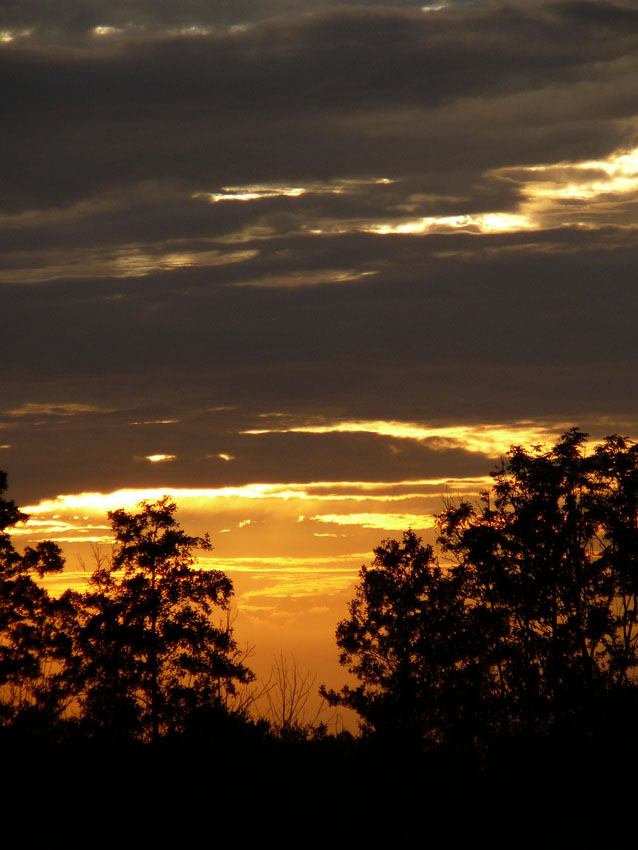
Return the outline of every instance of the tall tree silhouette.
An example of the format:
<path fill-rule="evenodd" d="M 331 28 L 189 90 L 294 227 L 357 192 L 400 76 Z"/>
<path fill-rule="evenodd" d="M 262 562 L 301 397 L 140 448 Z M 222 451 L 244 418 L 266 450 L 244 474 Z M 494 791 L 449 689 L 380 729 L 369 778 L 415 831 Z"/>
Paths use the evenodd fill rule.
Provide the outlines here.
<path fill-rule="evenodd" d="M 401 735 L 406 731 L 423 745 L 440 742 L 480 744 L 496 734 L 548 735 L 567 729 L 588 735 L 603 727 L 625 705 L 628 718 L 636 698 L 638 673 L 638 445 L 614 435 L 588 453 L 587 435 L 573 427 L 551 448 L 513 446 L 477 504 L 449 502 L 438 520 L 441 545 L 448 561 L 443 567 L 411 531 L 401 541 L 387 540 L 376 551 L 371 568 L 363 567 L 348 618 L 336 627 L 341 663 L 359 678 L 360 686 L 326 694 L 332 702 L 347 705 L 360 713 L 364 730 Z"/>
<path fill-rule="evenodd" d="M 7 530 L 29 518 L 13 502 L 1 498 L 7 487 L 7 474 L 0 471 L 0 725 L 19 727 L 26 732 L 51 732 L 51 726 L 60 718 L 70 699 L 67 686 L 66 668 L 71 662 L 71 640 L 66 628 L 69 611 L 66 602 L 52 599 L 36 580 L 46 574 L 62 571 L 64 564 L 60 549 L 48 540 L 33 547 L 27 547 L 21 555 L 14 548 Z"/>
<path fill-rule="evenodd" d="M 489 679 L 489 652 L 479 610 L 466 605 L 466 588 L 464 576 L 442 570 L 430 546 L 424 546 L 415 532 L 407 531 L 401 541 L 387 539 L 376 550 L 371 567 L 362 566 L 355 596 L 349 606 L 349 618 L 339 623 L 336 634 L 341 663 L 361 681 L 356 688 L 345 687 L 338 693 L 321 689 L 328 702 L 353 708 L 362 717 L 362 730 L 406 747 L 451 743 L 464 745 L 475 737 L 481 718 L 481 705 L 491 687 Z"/>
<path fill-rule="evenodd" d="M 592 454 L 585 451 L 588 436 L 572 428 L 551 449 L 514 447 L 494 477 L 493 489 L 483 494 L 478 508 L 466 502 L 451 506 L 439 517 L 442 546 L 457 559 L 457 569 L 471 576 L 473 602 L 500 613 L 504 626 L 498 639 L 501 651 L 501 667 L 512 723 L 539 732 L 558 723 L 572 723 L 588 714 L 601 700 L 636 679 L 636 541 L 636 482 L 638 478 L 638 455 L 633 445 L 616 437 L 609 438 Z"/>
<path fill-rule="evenodd" d="M 251 681 L 252 675 L 242 662 L 226 616 L 233 590 L 231 581 L 220 571 L 195 569 L 192 549 L 212 549 L 208 536 L 196 537 L 187 536 L 175 520 L 176 504 L 166 497 L 156 502 L 141 502 L 138 514 L 120 510 L 108 513 L 116 539 L 113 558 L 102 562 L 91 578 L 91 591 L 85 596 L 78 640 L 84 663 L 84 686 L 80 703 L 86 719 L 103 727 L 114 723 L 135 736 L 155 742 L 164 733 L 183 731 L 194 711 L 221 706 L 224 689 L 233 689 L 235 683 Z"/>

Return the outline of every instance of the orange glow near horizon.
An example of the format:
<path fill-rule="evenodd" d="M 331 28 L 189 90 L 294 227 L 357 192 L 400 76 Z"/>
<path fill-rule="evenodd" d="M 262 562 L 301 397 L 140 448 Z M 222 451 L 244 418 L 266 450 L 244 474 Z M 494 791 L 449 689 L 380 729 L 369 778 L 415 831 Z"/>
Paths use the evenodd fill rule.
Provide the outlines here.
<path fill-rule="evenodd" d="M 168 494 L 181 504 L 191 506 L 210 506 L 211 501 L 232 499 L 243 500 L 290 500 L 294 499 L 319 501 L 362 500 L 396 501 L 412 498 L 430 498 L 432 494 L 409 492 L 393 495 L 391 491 L 396 489 L 429 486 L 439 488 L 447 488 L 464 494 L 469 490 L 473 494 L 492 480 L 489 475 L 475 477 L 453 478 L 411 479 L 392 482 L 385 481 L 371 482 L 331 481 L 299 483 L 257 483 L 217 488 L 182 488 L 169 486 L 163 487 L 115 490 L 109 493 L 93 492 L 60 495 L 23 508 L 25 513 L 38 515 L 66 511 L 83 511 L 104 512 L 121 508 L 132 510 L 142 501 L 155 501 Z"/>
<path fill-rule="evenodd" d="M 133 512 L 141 501 L 154 501 L 168 494 L 179 505 L 178 520 L 188 533 L 199 535 L 210 531 L 215 547 L 215 554 L 198 559 L 200 567 L 227 570 L 235 575 L 238 608 L 243 611 L 245 604 L 268 611 L 276 610 L 280 619 L 291 606 L 293 598 L 312 597 L 320 608 L 343 603 L 343 596 L 352 585 L 362 562 L 372 559 L 372 551 L 384 533 L 396 533 L 409 527 L 430 533 L 434 526 L 434 514 L 443 510 L 442 496 L 474 497 L 489 484 L 489 476 L 474 478 L 440 478 L 371 482 L 252 483 L 241 486 L 213 488 L 185 488 L 163 487 L 61 495 L 23 508 L 30 518 L 12 531 L 28 545 L 49 538 L 63 547 L 68 563 L 95 559 L 95 548 L 114 543 L 106 513 L 120 508 Z M 48 585 L 62 590 L 69 586 L 85 587 L 87 571 L 76 572 L 71 565 L 64 574 L 47 579 Z M 401 503 L 400 512 L 390 507 Z"/>

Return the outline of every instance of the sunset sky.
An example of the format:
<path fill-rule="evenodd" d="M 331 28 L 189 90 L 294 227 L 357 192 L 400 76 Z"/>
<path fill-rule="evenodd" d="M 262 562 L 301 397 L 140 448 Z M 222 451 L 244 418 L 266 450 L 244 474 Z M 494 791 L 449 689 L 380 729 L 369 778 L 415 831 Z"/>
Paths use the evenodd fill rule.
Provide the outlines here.
<path fill-rule="evenodd" d="M 50 537 L 64 547 L 69 568 L 61 583 L 80 583 L 91 566 L 90 544 L 109 545 L 107 511 L 171 493 L 180 507 L 179 520 L 192 535 L 209 530 L 215 549 L 202 563 L 224 569 L 236 584 L 237 637 L 257 645 L 256 667 L 267 667 L 274 651 L 290 652 L 332 686 L 341 686 L 333 631 L 351 595 L 358 570 L 382 539 L 411 526 L 431 542 L 443 496 L 476 496 L 510 444 L 548 443 L 574 424 L 598 438 L 616 432 L 638 438 L 637 246 L 638 240 L 638 7 L 633 2 L 371 2 L 352 5 L 324 0 L 55 0 L 0 3 L 1 146 L 0 243 L 1 388 L 0 393 L 0 468 L 9 472 L 9 495 L 33 517 L 13 538 L 19 547 Z"/>

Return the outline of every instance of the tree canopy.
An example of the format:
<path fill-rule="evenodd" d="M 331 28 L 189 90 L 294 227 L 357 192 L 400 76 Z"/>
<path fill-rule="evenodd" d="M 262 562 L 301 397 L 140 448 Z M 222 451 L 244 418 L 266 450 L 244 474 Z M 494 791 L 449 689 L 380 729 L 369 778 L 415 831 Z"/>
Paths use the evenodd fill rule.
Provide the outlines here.
<path fill-rule="evenodd" d="M 438 519 L 443 566 L 410 530 L 401 541 L 387 540 L 376 551 L 371 568 L 363 567 L 349 614 L 336 628 L 341 661 L 360 681 L 359 686 L 328 695 L 334 703 L 348 705 L 360 713 L 364 730 L 382 733 L 408 726 L 424 747 L 433 742 L 475 743 L 502 734 L 547 734 L 566 728 L 591 731 L 609 709 L 635 697 L 638 668 L 638 445 L 614 435 L 587 452 L 587 435 L 572 428 L 551 448 L 513 446 L 478 503 L 449 501 Z"/>
<path fill-rule="evenodd" d="M 431 546 L 425 546 L 414 532 L 406 531 L 401 541 L 388 539 L 376 549 L 371 567 L 362 567 L 354 598 L 349 605 L 349 618 L 339 623 L 336 633 L 341 662 L 361 681 L 357 688 L 344 687 L 340 693 L 322 691 L 329 702 L 353 708 L 361 716 L 363 730 L 409 747 L 426 742 L 434 744 L 446 741 L 451 734 L 458 736 L 462 725 L 467 725 L 468 734 L 476 722 L 476 709 L 486 676 L 484 657 L 487 650 L 481 628 L 481 611 L 465 605 L 465 583 L 462 575 L 441 569 Z"/>
<path fill-rule="evenodd" d="M 233 589 L 231 581 L 221 571 L 196 568 L 192 551 L 196 548 L 211 550 L 209 537 L 188 537 L 175 520 L 176 505 L 167 496 L 156 502 L 142 502 L 137 514 L 119 510 L 108 513 L 116 541 L 112 558 L 100 564 L 91 579 L 91 590 L 78 600 L 81 613 L 77 639 L 84 665 L 80 700 L 84 716 L 100 724 L 120 723 L 124 730 L 133 730 L 144 740 L 156 741 L 163 734 L 182 731 L 196 712 L 221 708 L 225 692 L 252 678 L 233 637 L 228 616 Z"/>
<path fill-rule="evenodd" d="M 60 549 L 52 542 L 42 542 L 33 548 L 28 546 L 21 555 L 14 548 L 6 530 L 29 519 L 13 502 L 2 498 L 7 486 L 7 475 L 0 470 L 0 725 L 10 724 L 33 727 L 46 727 L 60 717 L 69 701 L 64 684 L 64 668 L 69 658 L 69 638 L 64 625 L 68 609 L 64 603 L 52 599 L 36 580 L 46 574 L 62 571 L 64 563 Z"/>
<path fill-rule="evenodd" d="M 237 685 L 253 680 L 235 641 L 230 619 L 232 583 L 221 571 L 196 568 L 194 549 L 211 550 L 210 538 L 187 536 L 175 519 L 176 505 L 167 496 L 156 502 L 142 502 L 136 514 L 120 510 L 108 513 L 115 541 L 111 557 L 100 554 L 86 593 L 68 590 L 55 600 L 36 580 L 65 567 L 60 549 L 48 540 L 18 554 L 7 531 L 28 518 L 12 502 L 2 498 L 6 485 L 6 473 L 0 473 L 0 727 L 32 737 L 40 733 L 50 742 L 69 734 L 103 738 L 112 741 L 152 741 L 227 717 L 229 700 Z"/>

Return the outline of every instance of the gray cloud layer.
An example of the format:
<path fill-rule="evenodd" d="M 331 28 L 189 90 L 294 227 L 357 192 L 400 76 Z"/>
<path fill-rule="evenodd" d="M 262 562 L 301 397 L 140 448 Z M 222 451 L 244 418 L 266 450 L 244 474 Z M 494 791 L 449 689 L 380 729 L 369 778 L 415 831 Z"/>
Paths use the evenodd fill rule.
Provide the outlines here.
<path fill-rule="evenodd" d="M 416 448 L 398 458 L 381 437 L 315 436 L 311 445 L 297 436 L 238 437 L 266 411 L 296 415 L 474 422 L 544 416 L 584 423 L 608 415 L 612 431 L 636 417 L 635 285 L 637 166 L 623 165 L 626 185 L 560 195 L 561 185 L 611 180 L 603 165 L 614 152 L 638 145 L 638 12 L 629 5 L 598 2 L 487 4 L 458 3 L 425 14 L 416 3 L 369 3 L 351 7 L 305 2 L 178 4 L 149 3 L 131 5 L 55 3 L 23 3 L 0 8 L 0 30 L 16 35 L 0 47 L 4 125 L 1 138 L 0 257 L 3 369 L 0 461 L 26 493 L 167 479 L 168 466 L 151 470 L 137 459 L 153 451 L 177 454 L 169 475 L 187 483 L 326 476 L 332 458 L 347 458 L 334 474 L 366 479 L 440 469 L 441 456 Z M 90 403 L 116 412 L 18 422 L 6 413 L 26 403 Z M 529 216 L 532 181 L 546 188 L 526 226 L 485 227 L 480 216 Z M 153 418 L 179 418 L 164 441 L 127 422 Z M 230 405 L 222 432 L 202 411 L 218 404 Z M 434 221 L 431 232 L 390 232 L 417 219 Z M 205 455 L 228 451 L 239 459 L 214 470 Z M 122 27 L 121 33 L 91 34 L 95 26 Z M 245 191 L 252 200 L 216 200 Z M 196 24 L 208 33 L 178 33 Z M 561 163 L 558 171 L 528 171 Z M 591 161 L 587 171 L 567 165 Z"/>

